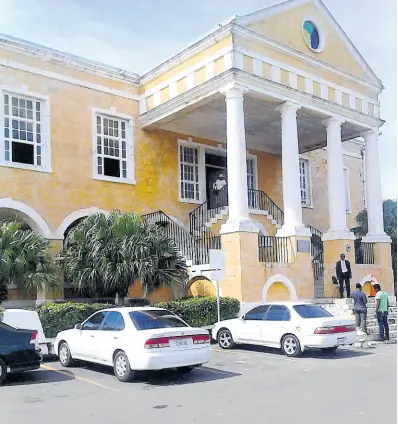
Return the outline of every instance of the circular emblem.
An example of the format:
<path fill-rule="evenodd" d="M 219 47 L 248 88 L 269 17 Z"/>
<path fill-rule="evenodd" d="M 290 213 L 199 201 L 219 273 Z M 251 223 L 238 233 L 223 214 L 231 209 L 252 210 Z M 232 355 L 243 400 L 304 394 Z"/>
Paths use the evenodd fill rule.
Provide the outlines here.
<path fill-rule="evenodd" d="M 318 27 L 313 21 L 309 20 L 305 20 L 303 23 L 302 28 L 303 37 L 305 42 L 310 49 L 316 52 L 319 52 L 323 50 L 321 34 Z"/>
<path fill-rule="evenodd" d="M 346 246 L 346 252 L 350 252 L 351 250 L 351 246 L 352 245 L 348 244 Z"/>

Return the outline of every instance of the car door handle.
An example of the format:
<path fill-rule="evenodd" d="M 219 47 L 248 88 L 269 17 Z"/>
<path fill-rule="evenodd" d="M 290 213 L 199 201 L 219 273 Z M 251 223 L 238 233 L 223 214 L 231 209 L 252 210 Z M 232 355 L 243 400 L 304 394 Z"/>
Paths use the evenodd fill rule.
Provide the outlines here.
<path fill-rule="evenodd" d="M 115 336 L 114 339 L 117 340 L 119 338 Z"/>
<path fill-rule="evenodd" d="M 90 335 L 91 338 L 94 338 L 94 335 Z"/>

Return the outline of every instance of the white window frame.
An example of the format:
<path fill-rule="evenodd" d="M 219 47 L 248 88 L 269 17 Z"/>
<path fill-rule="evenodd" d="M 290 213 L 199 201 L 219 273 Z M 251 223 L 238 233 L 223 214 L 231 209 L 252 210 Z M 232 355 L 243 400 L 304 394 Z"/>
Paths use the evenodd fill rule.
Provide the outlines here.
<path fill-rule="evenodd" d="M 179 202 L 189 203 L 196 204 L 202 204 L 206 196 L 205 193 L 205 166 L 204 162 L 205 158 L 205 151 L 203 145 L 193 142 L 191 137 L 187 140 L 178 139 L 178 149 L 177 153 L 178 157 L 177 165 L 178 179 L 178 196 Z M 185 198 L 181 196 L 182 181 L 181 180 L 181 165 L 180 152 L 182 147 L 197 149 L 198 159 L 198 183 L 199 199 L 197 200 L 195 199 Z"/>
<path fill-rule="evenodd" d="M 300 181 L 301 179 L 301 163 L 305 162 L 306 177 L 308 181 L 307 196 L 307 202 L 301 204 L 303 208 L 314 208 L 313 204 L 312 187 L 311 163 L 311 162 L 308 157 L 302 156 L 300 155 L 299 159 L 300 175 Z M 300 199 L 301 197 L 301 180 L 300 182 Z"/>
<path fill-rule="evenodd" d="M 346 166 L 344 166 L 343 169 L 347 176 L 347 178 L 344 177 L 345 193 L 345 202 L 349 204 L 347 205 L 348 204 L 345 205 L 347 214 L 351 214 L 352 212 L 351 207 L 351 203 L 350 184 L 350 177 L 349 168 Z"/>
<path fill-rule="evenodd" d="M 129 115 L 118 113 L 115 108 L 113 108 L 106 110 L 96 108 L 92 108 L 92 178 L 95 180 L 99 180 L 117 183 L 136 185 L 135 170 L 135 158 L 134 135 L 133 117 Z M 127 177 L 115 177 L 103 175 L 98 173 L 97 156 L 97 121 L 96 119 L 98 115 L 106 118 L 123 120 L 127 122 L 126 129 L 126 151 L 127 173 Z"/>
<path fill-rule="evenodd" d="M 227 150 L 225 148 L 202 144 L 194 142 L 190 136 L 187 140 L 178 139 L 177 162 L 178 184 L 178 196 L 179 202 L 198 204 L 202 204 L 206 199 L 206 181 L 205 158 L 205 154 L 212 151 L 220 153 L 221 152 L 226 154 Z M 181 187 L 180 172 L 181 168 L 180 159 L 180 146 L 193 147 L 198 149 L 198 160 L 199 182 L 199 200 L 181 198 Z M 253 160 L 254 182 L 254 186 L 253 190 L 258 190 L 258 177 L 257 156 L 253 154 L 247 153 L 247 159 Z"/>
<path fill-rule="evenodd" d="M 50 98 L 47 96 L 29 91 L 27 87 L 22 86 L 18 89 L 12 87 L 0 86 L 0 166 L 4 167 L 13 168 L 50 173 L 52 172 L 51 159 L 51 145 L 50 112 Z M 40 113 L 41 117 L 40 121 L 41 131 L 41 165 L 27 164 L 13 162 L 5 160 L 5 153 L 4 120 L 5 116 L 4 111 L 4 95 L 14 96 L 32 100 L 33 102 L 38 101 L 40 102 Z M 36 159 L 36 152 L 34 152 L 35 157 Z M 33 145 L 36 146 L 36 141 Z"/>

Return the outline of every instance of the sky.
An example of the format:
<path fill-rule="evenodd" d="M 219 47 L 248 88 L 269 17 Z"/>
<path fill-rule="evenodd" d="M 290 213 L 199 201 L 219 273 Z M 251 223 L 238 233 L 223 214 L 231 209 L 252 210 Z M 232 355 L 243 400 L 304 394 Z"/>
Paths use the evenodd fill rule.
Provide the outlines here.
<path fill-rule="evenodd" d="M 0 32 L 41 44 L 141 74 L 149 70 L 234 15 L 246 14 L 278 2 L 277 0 L 0 0 Z M 380 96 L 381 116 L 386 122 L 381 129 L 382 133 L 379 140 L 383 193 L 383 197 L 396 199 L 397 183 L 397 167 L 396 136 L 397 107 L 396 103 L 397 85 L 396 77 L 397 69 L 397 22 L 396 0 L 322 0 L 383 83 L 385 89 Z"/>

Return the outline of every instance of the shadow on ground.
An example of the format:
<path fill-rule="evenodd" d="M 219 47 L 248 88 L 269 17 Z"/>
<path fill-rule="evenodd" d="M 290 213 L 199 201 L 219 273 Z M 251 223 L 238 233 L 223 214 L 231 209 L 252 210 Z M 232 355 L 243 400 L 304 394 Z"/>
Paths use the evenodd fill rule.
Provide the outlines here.
<path fill-rule="evenodd" d="M 325 352 L 320 349 L 306 349 L 302 354 L 301 358 L 308 358 L 327 359 L 332 358 L 337 360 L 342 359 L 360 357 L 372 355 L 376 349 L 368 349 L 364 350 L 351 348 L 338 348 L 337 350 L 331 353 L 329 352 Z M 249 352 L 261 353 L 266 354 L 271 354 L 281 356 L 281 358 L 286 357 L 281 350 L 277 349 L 260 346 L 248 345 L 240 345 L 235 348 L 240 349 Z M 299 357 L 294 359 L 301 359 Z"/>
<path fill-rule="evenodd" d="M 196 368 L 191 372 L 183 374 L 175 370 L 153 371 L 146 371 L 138 372 L 132 383 L 144 383 L 150 385 L 163 386 L 176 385 L 180 385 L 213 381 L 231 378 L 242 375 L 240 374 L 203 366 Z M 79 367 L 92 371 L 113 376 L 113 368 L 101 365 L 89 363 L 79 362 Z"/>
<path fill-rule="evenodd" d="M 70 372 L 64 372 L 60 373 L 55 371 L 41 369 L 39 370 L 13 374 L 9 374 L 6 379 L 2 386 L 6 387 L 9 386 L 40 384 L 56 383 L 68 381 L 75 379 L 74 374 Z"/>

